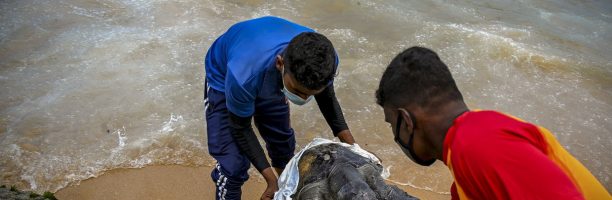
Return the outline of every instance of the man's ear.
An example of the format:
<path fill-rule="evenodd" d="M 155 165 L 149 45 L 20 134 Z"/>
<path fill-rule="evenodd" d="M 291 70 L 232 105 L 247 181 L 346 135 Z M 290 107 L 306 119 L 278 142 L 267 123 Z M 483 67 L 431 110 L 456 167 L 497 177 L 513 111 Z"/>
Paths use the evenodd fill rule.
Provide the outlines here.
<path fill-rule="evenodd" d="M 282 70 L 284 66 L 283 58 L 279 55 L 277 55 L 276 58 L 276 65 L 277 71 L 278 69 L 281 73 L 283 70 Z"/>
<path fill-rule="evenodd" d="M 401 115 L 403 120 L 406 125 L 407 130 L 412 130 L 415 125 L 414 123 L 413 125 L 412 116 L 403 108 L 399 108 L 398 110 Z"/>

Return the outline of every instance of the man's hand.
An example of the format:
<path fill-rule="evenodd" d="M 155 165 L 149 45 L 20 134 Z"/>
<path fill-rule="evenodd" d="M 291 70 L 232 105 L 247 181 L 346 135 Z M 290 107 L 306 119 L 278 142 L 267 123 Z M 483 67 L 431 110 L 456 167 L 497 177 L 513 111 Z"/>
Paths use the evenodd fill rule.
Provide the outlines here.
<path fill-rule="evenodd" d="M 350 130 L 346 129 L 348 130 L 344 130 L 338 133 L 337 136 L 341 142 L 346 143 L 351 145 L 355 143 L 355 141 L 350 131 Z"/>
<path fill-rule="evenodd" d="M 273 185 L 268 184 L 267 188 L 266 189 L 262 195 L 260 199 L 263 200 L 272 200 L 274 198 L 274 194 L 277 190 L 278 192 L 278 186 L 276 183 Z"/>
<path fill-rule="evenodd" d="M 263 200 L 270 200 L 274 198 L 274 194 L 278 189 L 278 180 L 271 166 L 261 171 L 261 173 L 266 181 L 267 183 L 267 187 L 260 199 Z"/>

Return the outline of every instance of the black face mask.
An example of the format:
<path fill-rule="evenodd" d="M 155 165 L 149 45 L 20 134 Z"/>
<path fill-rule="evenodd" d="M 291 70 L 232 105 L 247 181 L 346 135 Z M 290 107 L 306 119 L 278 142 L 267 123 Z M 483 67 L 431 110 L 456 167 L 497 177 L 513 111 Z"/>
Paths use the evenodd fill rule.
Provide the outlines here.
<path fill-rule="evenodd" d="M 407 145 L 401 143 L 399 136 L 401 126 L 401 122 L 403 122 L 401 113 L 398 113 L 398 115 L 395 132 L 394 137 L 395 142 L 399 145 L 404 154 L 409 157 L 412 161 L 420 165 L 425 166 L 429 166 L 433 164 L 436 160 L 437 159 L 425 160 L 421 160 L 416 154 L 413 150 L 412 146 L 413 140 L 415 134 L 414 130 L 416 126 L 416 121 L 413 115 L 409 112 L 413 126 L 412 132 L 411 134 Z"/>

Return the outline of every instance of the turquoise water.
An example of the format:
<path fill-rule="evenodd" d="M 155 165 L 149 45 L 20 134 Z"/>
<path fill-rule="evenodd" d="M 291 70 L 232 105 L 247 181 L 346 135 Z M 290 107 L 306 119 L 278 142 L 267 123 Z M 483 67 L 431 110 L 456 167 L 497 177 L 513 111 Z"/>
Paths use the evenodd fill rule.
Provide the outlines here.
<path fill-rule="evenodd" d="M 274 14 L 311 27 L 331 38 L 340 55 L 340 73 L 336 81 L 336 91 L 357 143 L 380 156 L 391 174 L 390 181 L 447 195 L 452 179 L 447 167 L 440 163 L 428 168 L 417 166 L 409 161 L 393 143 L 390 128 L 384 122 L 381 108 L 375 104 L 374 93 L 385 65 L 400 51 L 416 44 L 434 49 L 449 66 L 470 108 L 494 109 L 509 113 L 550 129 L 564 146 L 583 163 L 607 188 L 611 190 L 612 133 L 612 3 L 604 1 L 453 1 L 348 0 L 328 1 L 322 0 L 302 1 L 274 0 L 228 1 L 206 0 L 155 1 L 133 0 L 37 1 L 0 1 L 0 183 L 38 191 L 54 191 L 112 169 L 160 164 L 178 164 L 192 166 L 212 165 L 214 161 L 207 153 L 203 100 L 204 54 L 213 40 L 236 21 Z M 300 148 L 316 137 L 332 137 L 315 103 L 293 108 L 292 119 Z"/>

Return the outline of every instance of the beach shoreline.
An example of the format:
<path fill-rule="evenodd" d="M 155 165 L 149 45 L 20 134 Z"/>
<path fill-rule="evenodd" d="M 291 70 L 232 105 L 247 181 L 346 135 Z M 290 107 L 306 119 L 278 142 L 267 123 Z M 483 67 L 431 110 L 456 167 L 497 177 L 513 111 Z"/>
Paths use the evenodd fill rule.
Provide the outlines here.
<path fill-rule="evenodd" d="M 207 166 L 195 167 L 176 165 L 159 165 L 155 166 L 148 166 L 143 168 L 115 169 L 108 171 L 101 175 L 64 188 L 54 194 L 59 200 L 85 199 L 95 200 L 102 199 L 130 200 L 143 199 L 181 199 L 185 200 L 194 199 L 214 199 L 214 184 L 210 178 L 210 172 L 213 166 Z M 259 177 L 252 176 L 243 186 L 242 199 L 258 199 L 265 188 L 265 183 L 263 179 Z M 449 195 L 436 193 L 407 186 L 398 185 L 398 187 L 412 195 L 424 199 L 450 199 Z"/>

